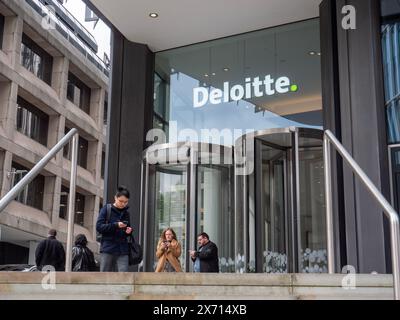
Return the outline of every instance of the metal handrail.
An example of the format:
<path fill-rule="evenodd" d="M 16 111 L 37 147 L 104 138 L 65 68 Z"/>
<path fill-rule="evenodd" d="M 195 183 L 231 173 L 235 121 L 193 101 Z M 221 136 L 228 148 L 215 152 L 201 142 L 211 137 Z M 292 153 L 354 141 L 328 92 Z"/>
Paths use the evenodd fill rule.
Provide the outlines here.
<path fill-rule="evenodd" d="M 336 150 L 349 165 L 354 173 L 358 176 L 383 209 L 390 223 L 390 237 L 392 261 L 394 288 L 394 296 L 395 300 L 400 300 L 400 239 L 399 218 L 397 213 L 365 173 L 330 130 L 326 130 L 324 136 L 324 159 L 325 181 L 326 220 L 327 226 L 327 245 L 328 267 L 328 272 L 332 274 L 335 269 L 333 221 L 332 196 L 331 156 L 330 143 L 334 146 Z"/>
<path fill-rule="evenodd" d="M 75 200 L 76 180 L 77 164 L 78 142 L 78 129 L 73 128 L 28 172 L 26 176 L 13 187 L 0 201 L 0 214 L 18 195 L 45 167 L 70 141 L 72 139 L 71 169 L 70 180 L 70 186 L 68 210 L 68 224 L 66 254 L 66 262 L 65 271 L 70 273 L 72 266 L 72 249 L 73 235 Z"/>

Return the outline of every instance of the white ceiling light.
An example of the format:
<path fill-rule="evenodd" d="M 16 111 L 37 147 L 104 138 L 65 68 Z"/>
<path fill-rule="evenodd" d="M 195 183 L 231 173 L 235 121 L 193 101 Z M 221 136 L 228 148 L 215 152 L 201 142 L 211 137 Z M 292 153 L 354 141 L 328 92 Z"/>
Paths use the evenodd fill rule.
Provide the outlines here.
<path fill-rule="evenodd" d="M 149 16 L 152 18 L 158 18 L 159 15 L 157 13 L 153 12 L 154 13 L 150 13 Z"/>

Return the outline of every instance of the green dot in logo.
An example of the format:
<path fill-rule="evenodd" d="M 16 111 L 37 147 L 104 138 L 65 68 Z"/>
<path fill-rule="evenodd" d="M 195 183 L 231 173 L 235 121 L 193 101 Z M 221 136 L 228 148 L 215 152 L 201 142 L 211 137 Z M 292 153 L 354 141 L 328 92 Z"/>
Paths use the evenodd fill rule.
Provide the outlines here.
<path fill-rule="evenodd" d="M 298 85 L 294 84 L 295 85 L 291 85 L 290 90 L 293 92 L 297 92 L 298 90 Z"/>

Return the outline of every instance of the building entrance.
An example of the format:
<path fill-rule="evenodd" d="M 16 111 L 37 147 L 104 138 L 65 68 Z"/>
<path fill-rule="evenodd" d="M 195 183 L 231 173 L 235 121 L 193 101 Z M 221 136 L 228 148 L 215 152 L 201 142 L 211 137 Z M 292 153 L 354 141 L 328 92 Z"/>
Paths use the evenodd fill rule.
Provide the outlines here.
<path fill-rule="evenodd" d="M 313 129 L 292 128 L 274 129 L 252 133 L 251 139 L 246 135 L 237 141 L 236 148 L 240 147 L 245 139 L 252 142 L 251 147 L 247 147 L 246 156 L 254 159 L 254 163 L 247 166 L 252 169 L 245 175 L 236 177 L 236 210 L 237 223 L 242 226 L 243 241 L 237 244 L 238 254 L 243 261 L 244 270 L 248 272 L 269 273 L 285 273 L 289 272 L 302 273 L 327 272 L 324 189 L 322 135 L 322 131 Z"/>
<path fill-rule="evenodd" d="M 146 255 L 142 271 L 153 271 L 157 261 L 155 255 L 157 243 L 162 231 L 169 227 L 174 229 L 182 246 L 181 263 L 184 271 L 193 271 L 193 265 L 187 253 L 191 249 L 196 248 L 196 235 L 206 231 L 219 248 L 220 272 L 295 273 L 327 272 L 322 135 L 320 129 L 292 128 L 274 129 L 252 133 L 237 140 L 234 148 L 202 143 L 186 143 L 155 145 L 146 150 L 143 157 L 141 220 L 141 237 Z M 238 162 L 244 141 L 246 141 L 245 155 L 248 169 L 242 171 Z"/>

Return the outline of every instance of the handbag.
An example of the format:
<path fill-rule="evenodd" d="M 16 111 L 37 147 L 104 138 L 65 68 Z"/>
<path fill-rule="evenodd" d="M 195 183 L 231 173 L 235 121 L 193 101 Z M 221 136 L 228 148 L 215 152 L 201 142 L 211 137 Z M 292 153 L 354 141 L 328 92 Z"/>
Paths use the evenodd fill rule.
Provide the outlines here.
<path fill-rule="evenodd" d="M 139 243 L 136 242 L 132 234 L 128 237 L 129 255 L 129 265 L 136 265 L 141 263 L 143 258 L 143 250 Z"/>

